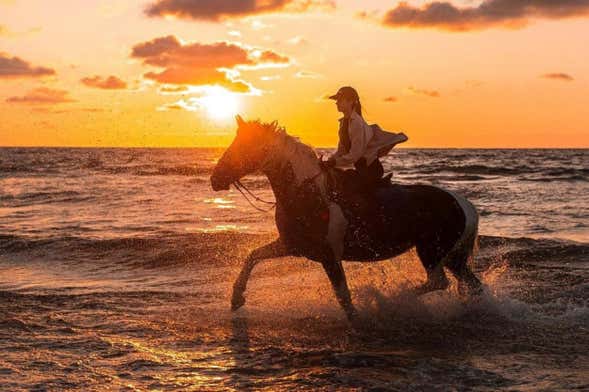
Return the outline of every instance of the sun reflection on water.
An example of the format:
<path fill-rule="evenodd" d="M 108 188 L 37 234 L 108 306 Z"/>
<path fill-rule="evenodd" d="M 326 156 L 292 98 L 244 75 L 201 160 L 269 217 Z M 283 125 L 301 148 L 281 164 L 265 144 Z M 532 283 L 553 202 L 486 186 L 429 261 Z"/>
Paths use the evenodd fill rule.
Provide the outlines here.
<path fill-rule="evenodd" d="M 235 204 L 235 201 L 226 199 L 221 197 L 214 197 L 216 198 L 212 198 L 204 199 L 203 202 L 207 204 L 214 204 L 216 208 L 234 208 L 236 207 L 231 204 Z"/>

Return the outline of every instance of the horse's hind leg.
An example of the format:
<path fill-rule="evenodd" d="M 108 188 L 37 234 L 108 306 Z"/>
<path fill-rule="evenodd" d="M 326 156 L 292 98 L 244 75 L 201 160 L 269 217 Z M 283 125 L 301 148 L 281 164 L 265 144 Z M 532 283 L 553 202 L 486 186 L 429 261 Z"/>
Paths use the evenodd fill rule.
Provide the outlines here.
<path fill-rule="evenodd" d="M 448 251 L 447 246 L 443 246 L 440 242 L 439 238 L 432 238 L 419 241 L 416 246 L 417 253 L 427 274 L 427 281 L 422 285 L 416 288 L 415 292 L 420 295 L 437 290 L 444 290 L 449 286 L 449 282 L 445 274 L 442 263 L 444 256 Z"/>
<path fill-rule="evenodd" d="M 468 296 L 473 295 L 479 295 L 482 291 L 482 283 L 474 274 L 468 264 L 469 258 L 474 256 L 474 243 L 477 238 L 473 238 L 466 243 L 463 249 L 462 249 L 446 261 L 446 266 L 457 279 L 459 284 L 458 288 L 460 293 Z"/>

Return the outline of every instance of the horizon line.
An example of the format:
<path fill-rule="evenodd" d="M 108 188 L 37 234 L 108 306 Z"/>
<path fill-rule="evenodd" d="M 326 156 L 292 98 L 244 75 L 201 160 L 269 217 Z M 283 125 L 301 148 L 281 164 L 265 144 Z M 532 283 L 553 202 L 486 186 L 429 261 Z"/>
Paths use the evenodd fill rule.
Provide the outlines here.
<path fill-rule="evenodd" d="M 32 145 L 0 145 L 0 148 L 44 148 L 81 149 L 79 148 L 89 149 L 93 148 L 100 149 L 114 148 L 129 149 L 183 149 L 200 148 L 221 149 L 226 148 L 229 146 L 209 145 L 179 146 L 138 146 L 134 145 L 130 146 L 121 145 L 105 146 L 86 146 L 82 145 L 78 146 L 44 145 L 40 146 Z M 478 147 L 474 146 L 462 147 L 436 147 L 430 146 L 426 147 L 414 146 L 410 147 L 404 146 L 395 146 L 394 148 L 398 150 L 401 149 L 467 149 L 490 150 L 514 150 L 518 149 L 541 150 L 584 150 L 589 149 L 589 146 L 585 147 L 545 147 L 535 147 L 531 146 L 521 147 Z M 329 148 L 338 148 L 334 145 L 332 146 L 310 146 L 316 149 Z"/>

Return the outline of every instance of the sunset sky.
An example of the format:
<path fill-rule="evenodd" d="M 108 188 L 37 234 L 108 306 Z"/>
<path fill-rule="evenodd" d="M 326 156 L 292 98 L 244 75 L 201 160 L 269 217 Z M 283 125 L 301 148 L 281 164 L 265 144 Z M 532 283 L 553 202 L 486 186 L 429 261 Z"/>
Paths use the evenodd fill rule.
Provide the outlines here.
<path fill-rule="evenodd" d="M 360 94 L 367 121 L 389 130 L 406 132 L 410 139 L 406 147 L 589 147 L 589 0 L 548 1 L 544 0 L 427 1 L 279 0 L 53 0 L 0 0 L 0 146 L 221 146 L 229 144 L 235 129 L 233 116 L 238 112 L 246 119 L 276 120 L 290 132 L 319 147 L 336 144 L 338 113 L 333 102 L 324 98 L 344 85 L 354 86 Z"/>

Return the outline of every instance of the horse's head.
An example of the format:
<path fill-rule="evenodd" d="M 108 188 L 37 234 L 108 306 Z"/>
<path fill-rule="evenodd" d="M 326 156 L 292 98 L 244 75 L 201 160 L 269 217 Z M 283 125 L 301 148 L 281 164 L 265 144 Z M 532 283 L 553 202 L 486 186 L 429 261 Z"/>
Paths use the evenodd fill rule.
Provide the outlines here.
<path fill-rule="evenodd" d="M 230 185 L 246 175 L 260 170 L 267 161 L 274 146 L 278 130 L 276 122 L 269 124 L 265 124 L 258 121 L 245 121 L 238 115 L 236 116 L 237 126 L 237 131 L 234 140 L 224 153 L 218 162 L 211 176 L 211 183 L 213 190 L 217 191 L 229 189 Z"/>

